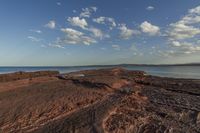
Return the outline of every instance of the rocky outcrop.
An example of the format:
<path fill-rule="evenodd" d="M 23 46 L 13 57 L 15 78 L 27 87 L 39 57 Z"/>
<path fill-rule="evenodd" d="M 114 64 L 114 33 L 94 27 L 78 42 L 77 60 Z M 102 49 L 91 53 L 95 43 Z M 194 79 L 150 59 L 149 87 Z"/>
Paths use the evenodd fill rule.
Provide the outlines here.
<path fill-rule="evenodd" d="M 31 79 L 36 77 L 49 76 L 54 76 L 59 74 L 59 72 L 57 71 L 39 71 L 37 72 L 19 72 L 7 74 L 0 74 L 0 82 L 6 82 L 19 80 L 24 79 Z"/>
<path fill-rule="evenodd" d="M 34 82 L 34 84 L 9 91 L 3 92 L 0 91 L 0 131 L 9 133 L 22 132 L 44 133 L 42 132 L 54 133 L 125 133 L 196 133 L 200 132 L 200 84 L 199 80 L 195 80 L 164 78 L 146 75 L 144 72 L 138 71 L 130 71 L 119 68 L 113 69 L 91 70 L 71 73 L 63 75 L 56 75 L 57 80 L 50 80 L 47 82 Z"/>

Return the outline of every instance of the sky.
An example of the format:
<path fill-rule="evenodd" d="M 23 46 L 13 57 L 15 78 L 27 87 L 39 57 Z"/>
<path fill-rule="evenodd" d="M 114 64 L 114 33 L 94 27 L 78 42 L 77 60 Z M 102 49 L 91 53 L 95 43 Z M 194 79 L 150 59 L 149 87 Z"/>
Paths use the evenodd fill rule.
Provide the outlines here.
<path fill-rule="evenodd" d="M 92 65 L 99 65 L 120 64 L 124 63 L 133 64 L 163 64 L 186 63 L 191 63 L 200 62 L 200 0 L 19 0 L 15 1 L 11 0 L 0 0 L 0 66 L 69 66 Z"/>

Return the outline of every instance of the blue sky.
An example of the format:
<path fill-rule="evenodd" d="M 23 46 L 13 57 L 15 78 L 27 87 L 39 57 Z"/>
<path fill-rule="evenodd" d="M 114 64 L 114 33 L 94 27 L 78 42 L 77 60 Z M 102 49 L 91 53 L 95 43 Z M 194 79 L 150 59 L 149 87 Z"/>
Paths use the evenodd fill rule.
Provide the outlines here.
<path fill-rule="evenodd" d="M 17 2 L 12 0 L 1 0 L 0 9 L 0 66 L 62 66 L 85 65 L 100 65 L 128 63 L 139 64 L 162 64 L 181 63 L 200 62 L 200 0 L 98 0 L 18 0 Z"/>

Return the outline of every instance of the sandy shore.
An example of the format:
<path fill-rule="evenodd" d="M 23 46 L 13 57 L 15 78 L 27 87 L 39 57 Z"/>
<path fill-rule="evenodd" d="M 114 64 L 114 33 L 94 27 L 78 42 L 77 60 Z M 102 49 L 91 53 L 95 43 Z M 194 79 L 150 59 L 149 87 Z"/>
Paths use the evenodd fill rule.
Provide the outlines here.
<path fill-rule="evenodd" d="M 64 133 L 68 132 L 77 133 L 148 133 L 196 133 L 200 132 L 200 80 L 164 78 L 147 75 L 141 71 L 130 71 L 119 68 L 111 69 L 91 70 L 69 73 L 60 76 L 58 72 L 37 72 L 27 73 L 21 72 L 17 73 L 0 75 L 0 132 L 11 133 L 22 132 L 45 133 Z"/>

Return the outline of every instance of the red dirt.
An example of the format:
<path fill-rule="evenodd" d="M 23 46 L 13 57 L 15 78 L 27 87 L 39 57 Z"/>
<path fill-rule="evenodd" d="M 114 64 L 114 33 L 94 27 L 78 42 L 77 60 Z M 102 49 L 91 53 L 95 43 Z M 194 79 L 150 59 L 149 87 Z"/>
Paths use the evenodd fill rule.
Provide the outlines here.
<path fill-rule="evenodd" d="M 24 87 L 30 86 L 30 85 L 42 83 L 47 82 L 56 81 L 59 79 L 55 77 L 38 77 L 36 78 L 28 79 L 24 79 L 13 81 L 5 82 L 1 83 L 0 81 L 0 92 L 8 91 L 18 89 Z"/>
<path fill-rule="evenodd" d="M 57 72 L 18 73 L 0 76 L 4 80 L 0 80 L 0 132 L 10 133 L 25 132 L 44 133 L 42 132 L 55 133 L 77 132 L 84 133 L 142 133 L 144 132 L 149 133 L 153 132 L 162 133 L 173 133 L 192 132 L 196 133 L 200 132 L 200 102 L 200 82 L 197 80 L 188 80 L 165 78 L 150 76 L 146 76 L 144 72 L 138 71 L 130 71 L 119 68 L 113 69 L 92 70 L 69 73 L 59 77 Z"/>

